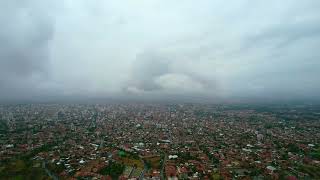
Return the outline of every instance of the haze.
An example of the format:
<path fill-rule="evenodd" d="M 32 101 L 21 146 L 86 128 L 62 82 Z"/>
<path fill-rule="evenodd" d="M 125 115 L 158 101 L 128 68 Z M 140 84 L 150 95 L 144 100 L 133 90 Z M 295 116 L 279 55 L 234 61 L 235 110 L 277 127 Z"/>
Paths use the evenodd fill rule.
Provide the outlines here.
<path fill-rule="evenodd" d="M 195 0 L 81 0 L 66 0 L 62 1 L 34 0 L 23 1 L 13 0 L 1 0 L 0 8 L 0 101 L 48 100 L 75 98 L 102 98 L 152 100 L 179 100 L 196 101 L 200 100 L 267 99 L 319 99 L 320 79 L 320 0 L 280 0 L 260 1 L 238 0 L 231 1 Z"/>

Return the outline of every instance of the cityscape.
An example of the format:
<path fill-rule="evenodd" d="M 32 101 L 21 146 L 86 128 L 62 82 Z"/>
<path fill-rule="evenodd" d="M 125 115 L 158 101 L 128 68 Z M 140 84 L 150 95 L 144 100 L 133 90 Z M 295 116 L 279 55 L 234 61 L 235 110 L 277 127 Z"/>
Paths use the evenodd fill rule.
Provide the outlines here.
<path fill-rule="evenodd" d="M 0 0 L 0 180 L 320 180 L 320 0 L 273 0 L 263 1 L 241 0 L 230 1 L 216 0 L 17 0 Z"/>
<path fill-rule="evenodd" d="M 319 122 L 320 114 L 320 106 L 314 105 L 216 105 L 194 104 L 113 104 L 109 105 L 59 104 L 23 104 L 19 105 L 0 105 L 0 179 L 151 179 L 279 179 L 318 179 L 320 175 L 320 126 Z"/>

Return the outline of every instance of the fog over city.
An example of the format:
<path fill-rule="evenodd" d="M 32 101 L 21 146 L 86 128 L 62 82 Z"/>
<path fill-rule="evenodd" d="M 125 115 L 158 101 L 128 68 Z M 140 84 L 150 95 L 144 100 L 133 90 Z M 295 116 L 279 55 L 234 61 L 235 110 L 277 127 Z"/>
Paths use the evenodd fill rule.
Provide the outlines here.
<path fill-rule="evenodd" d="M 260 1 L 238 0 L 231 1 L 207 0 L 184 0 L 66 0 L 62 1 L 34 0 L 23 1 L 15 0 L 0 0 L 0 101 L 45 101 L 75 99 L 92 99 L 165 100 L 206 101 L 242 99 L 320 99 L 320 50 L 320 0 L 315 0 L 278 0 Z"/>

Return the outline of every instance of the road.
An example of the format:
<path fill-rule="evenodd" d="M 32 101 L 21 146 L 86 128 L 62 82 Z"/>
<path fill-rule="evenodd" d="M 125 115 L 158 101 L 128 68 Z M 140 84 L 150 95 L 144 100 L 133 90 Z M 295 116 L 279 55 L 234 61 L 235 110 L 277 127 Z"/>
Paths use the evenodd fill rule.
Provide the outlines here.
<path fill-rule="evenodd" d="M 60 179 L 56 176 L 47 168 L 46 163 L 44 160 L 42 163 L 42 169 L 43 167 L 48 176 L 52 178 L 54 180 L 58 180 Z"/>
<path fill-rule="evenodd" d="M 160 178 L 164 180 L 165 180 L 165 173 L 164 173 L 166 161 L 167 159 L 167 154 L 164 154 L 164 158 L 162 159 L 163 161 L 160 173 Z"/>
<path fill-rule="evenodd" d="M 144 160 L 142 160 L 144 165 L 144 168 L 139 177 L 139 180 L 143 180 L 145 172 L 147 171 L 147 166 Z"/>

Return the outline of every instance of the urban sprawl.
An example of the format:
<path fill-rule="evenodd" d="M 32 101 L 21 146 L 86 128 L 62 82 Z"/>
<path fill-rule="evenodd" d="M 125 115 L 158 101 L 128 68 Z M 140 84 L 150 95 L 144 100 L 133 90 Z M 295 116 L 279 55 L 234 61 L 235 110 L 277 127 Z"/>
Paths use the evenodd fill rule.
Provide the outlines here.
<path fill-rule="evenodd" d="M 22 105 L 0 105 L 0 179 L 129 179 L 266 179 L 320 179 L 320 107 L 313 105 L 217 105 L 189 104 L 166 105 L 162 104 L 146 104 L 74 105 L 44 104 L 24 104 Z"/>

